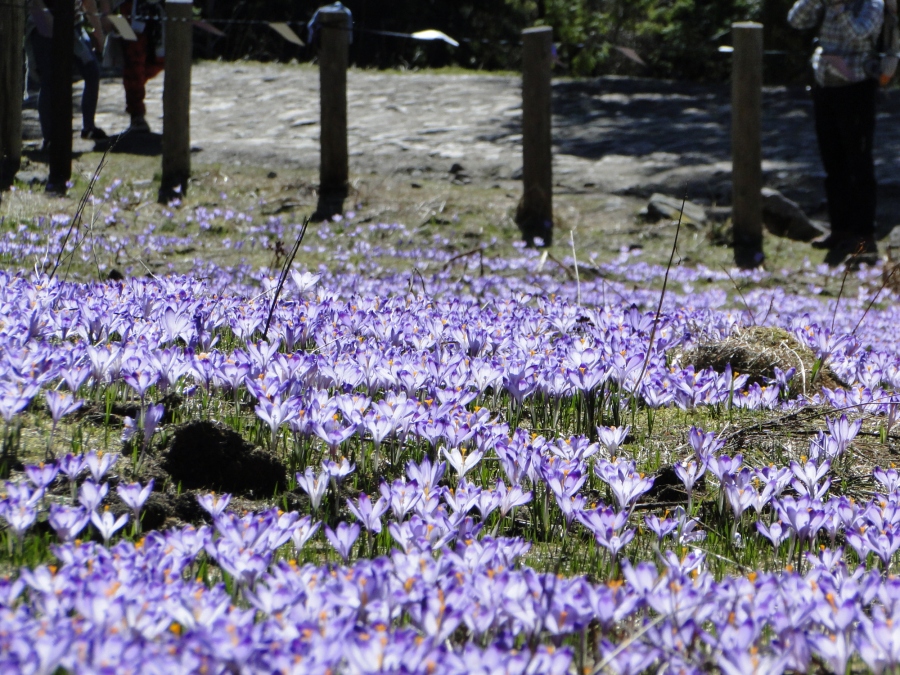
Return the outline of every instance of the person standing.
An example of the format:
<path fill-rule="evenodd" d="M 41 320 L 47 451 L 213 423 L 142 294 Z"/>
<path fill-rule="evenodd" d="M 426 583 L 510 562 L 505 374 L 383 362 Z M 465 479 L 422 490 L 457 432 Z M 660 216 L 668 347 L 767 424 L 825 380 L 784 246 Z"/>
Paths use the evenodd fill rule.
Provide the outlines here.
<path fill-rule="evenodd" d="M 82 116 L 81 138 L 89 140 L 104 140 L 108 135 L 94 123 L 99 95 L 100 69 L 95 52 L 102 52 L 104 37 L 95 0 L 75 0 L 76 14 L 74 49 L 74 63 L 84 82 L 81 102 Z M 46 150 L 49 143 L 52 113 L 51 82 L 54 65 L 52 50 L 53 11 L 56 3 L 74 0 L 31 0 L 28 33 L 34 55 L 41 87 L 38 96 L 38 112 L 42 135 L 44 140 L 42 149 Z M 86 19 L 93 32 L 87 33 L 82 27 Z"/>
<path fill-rule="evenodd" d="M 137 37 L 136 41 L 122 41 L 123 59 L 123 86 L 125 91 L 126 111 L 130 116 L 131 121 L 127 132 L 136 133 L 150 133 L 151 129 L 146 119 L 145 97 L 146 93 L 146 83 L 164 70 L 163 9 L 162 0 L 129 0 L 114 2 L 107 0 L 100 0 L 103 13 L 110 13 L 115 5 L 120 8 L 122 15 L 130 24 Z"/>
<path fill-rule="evenodd" d="M 831 230 L 830 235 L 813 243 L 813 247 L 827 249 L 825 260 L 830 266 L 837 266 L 853 255 L 855 261 L 874 262 L 877 258 L 877 245 L 875 241 L 876 184 L 873 151 L 880 58 L 878 52 L 878 42 L 884 18 L 884 0 L 797 0 L 789 12 L 788 21 L 792 27 L 803 30 L 818 27 L 818 45 L 811 59 L 815 81 L 812 92 L 817 140 L 826 175 L 825 186 Z"/>

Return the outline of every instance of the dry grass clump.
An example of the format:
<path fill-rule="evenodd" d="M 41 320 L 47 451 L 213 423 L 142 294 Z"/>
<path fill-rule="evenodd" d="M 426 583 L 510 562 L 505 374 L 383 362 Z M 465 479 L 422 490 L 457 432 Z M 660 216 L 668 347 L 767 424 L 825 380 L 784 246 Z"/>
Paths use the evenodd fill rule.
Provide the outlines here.
<path fill-rule="evenodd" d="M 846 386 L 827 365 L 819 369 L 813 382 L 813 374 L 816 358 L 812 350 L 802 344 L 786 330 L 775 327 L 756 326 L 737 330 L 732 336 L 722 341 L 701 344 L 683 354 L 680 359 L 685 365 L 690 364 L 697 369 L 711 368 L 721 373 L 729 363 L 733 372 L 748 375 L 750 382 L 762 382 L 775 377 L 775 367 L 785 371 L 793 367 L 797 371 L 793 382 L 803 394 L 810 394 L 822 387 L 833 389 Z"/>

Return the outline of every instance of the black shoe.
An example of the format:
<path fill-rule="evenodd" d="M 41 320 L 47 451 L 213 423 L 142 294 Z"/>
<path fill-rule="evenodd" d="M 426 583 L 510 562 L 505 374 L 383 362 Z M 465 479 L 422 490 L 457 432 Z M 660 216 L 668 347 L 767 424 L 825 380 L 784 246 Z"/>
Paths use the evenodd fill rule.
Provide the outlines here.
<path fill-rule="evenodd" d="M 92 140 L 96 141 L 101 140 L 105 140 L 109 138 L 107 134 L 101 129 L 97 127 L 90 129 L 82 129 L 81 134 L 81 138 L 87 140 Z"/>
<path fill-rule="evenodd" d="M 842 239 L 832 233 L 812 240 L 811 244 L 812 248 L 822 250 L 829 250 L 842 240 Z"/>
<path fill-rule="evenodd" d="M 875 264 L 878 259 L 878 249 L 874 237 L 861 237 L 849 238 L 837 241 L 832 245 L 825 257 L 824 262 L 831 267 L 836 267 L 844 263 L 853 268 L 857 268 L 862 264 Z"/>

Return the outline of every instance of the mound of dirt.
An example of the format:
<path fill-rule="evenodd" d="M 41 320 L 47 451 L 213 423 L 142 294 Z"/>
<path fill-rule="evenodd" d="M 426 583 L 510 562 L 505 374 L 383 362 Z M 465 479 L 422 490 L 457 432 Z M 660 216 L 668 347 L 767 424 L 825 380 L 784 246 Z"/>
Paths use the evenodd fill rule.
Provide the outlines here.
<path fill-rule="evenodd" d="M 810 395 L 822 387 L 833 389 L 846 386 L 827 365 L 819 371 L 813 383 L 812 376 L 816 358 L 812 350 L 802 345 L 794 336 L 784 329 L 772 327 L 750 327 L 738 331 L 726 340 L 699 345 L 683 354 L 680 360 L 685 365 L 692 364 L 697 370 L 711 368 L 721 373 L 729 363 L 733 372 L 747 375 L 750 382 L 764 383 L 768 379 L 774 379 L 776 366 L 785 372 L 790 368 L 797 368 L 792 384 L 802 393 Z"/>
<path fill-rule="evenodd" d="M 208 514 L 197 502 L 197 492 L 189 491 L 180 494 L 157 492 L 151 493 L 141 512 L 142 531 L 162 530 L 185 523 L 200 524 L 211 520 Z M 111 491 L 108 503 L 111 511 L 117 516 L 124 514 L 132 515 L 131 509 L 124 504 L 115 492 Z M 130 521 L 128 527 L 132 527 Z"/>
<path fill-rule="evenodd" d="M 246 442 L 238 433 L 219 423 L 207 421 L 193 421 L 176 428 L 160 459 L 160 466 L 171 476 L 174 483 L 180 483 L 183 489 L 198 489 L 218 491 L 263 498 L 271 496 L 276 489 L 283 490 L 286 485 L 286 468 L 278 458 L 267 452 Z"/>

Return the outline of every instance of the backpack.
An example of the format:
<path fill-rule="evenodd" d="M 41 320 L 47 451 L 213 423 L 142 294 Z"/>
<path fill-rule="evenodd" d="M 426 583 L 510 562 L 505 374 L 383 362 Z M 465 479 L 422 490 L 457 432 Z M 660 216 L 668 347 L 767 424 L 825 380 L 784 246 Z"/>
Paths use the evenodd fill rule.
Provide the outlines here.
<path fill-rule="evenodd" d="M 898 0 L 884 0 L 884 19 L 881 33 L 877 46 L 880 57 L 880 63 L 876 69 L 879 81 L 882 86 L 887 86 L 895 75 L 900 59 L 900 24 L 898 24 Z"/>

